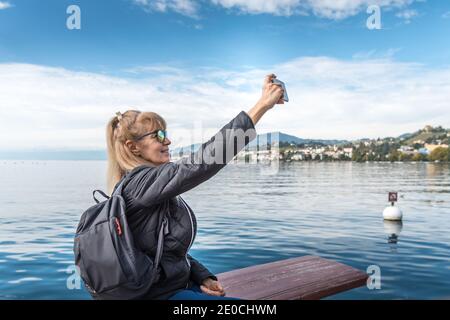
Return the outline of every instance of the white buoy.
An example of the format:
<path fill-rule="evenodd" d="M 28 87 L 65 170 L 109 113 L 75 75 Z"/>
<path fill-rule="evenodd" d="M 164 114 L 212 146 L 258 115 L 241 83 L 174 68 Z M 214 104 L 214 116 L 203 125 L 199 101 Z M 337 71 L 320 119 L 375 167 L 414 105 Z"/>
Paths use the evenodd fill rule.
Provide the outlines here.
<path fill-rule="evenodd" d="M 393 204 L 397 201 L 397 192 L 389 192 L 389 201 L 391 202 L 391 206 L 386 207 L 383 212 L 383 217 L 385 220 L 394 221 L 401 221 L 402 219 L 402 211 L 397 207 Z"/>
<path fill-rule="evenodd" d="M 401 221 L 402 219 L 402 212 L 398 207 L 394 206 L 389 206 L 385 208 L 383 212 L 383 217 L 385 220 L 396 221 Z"/>

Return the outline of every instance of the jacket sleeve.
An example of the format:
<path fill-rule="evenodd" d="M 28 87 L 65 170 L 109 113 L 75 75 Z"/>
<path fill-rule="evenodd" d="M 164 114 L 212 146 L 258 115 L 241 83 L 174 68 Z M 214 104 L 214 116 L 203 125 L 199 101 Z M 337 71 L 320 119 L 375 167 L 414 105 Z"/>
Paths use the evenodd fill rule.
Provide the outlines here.
<path fill-rule="evenodd" d="M 189 255 L 187 255 L 191 265 L 191 268 L 190 279 L 200 286 L 205 279 L 209 277 L 210 277 L 215 280 L 218 280 L 216 276 L 212 273 L 204 266 L 198 261 L 188 254 Z"/>
<path fill-rule="evenodd" d="M 206 142 L 202 144 L 198 151 L 176 162 L 169 162 L 159 166 L 149 166 L 140 172 L 133 183 L 128 184 L 125 188 L 127 194 L 131 198 L 132 206 L 148 207 L 181 194 L 193 188 L 212 177 L 230 161 L 241 150 L 256 137 L 256 133 L 254 125 L 251 119 L 246 112 L 241 111 L 238 115 L 222 128 L 219 132 Z"/>

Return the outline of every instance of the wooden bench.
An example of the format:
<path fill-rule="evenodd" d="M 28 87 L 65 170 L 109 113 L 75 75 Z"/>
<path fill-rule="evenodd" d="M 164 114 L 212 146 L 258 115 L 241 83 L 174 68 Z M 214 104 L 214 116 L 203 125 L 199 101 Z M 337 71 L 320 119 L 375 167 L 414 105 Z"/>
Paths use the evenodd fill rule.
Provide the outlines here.
<path fill-rule="evenodd" d="M 318 299 L 365 285 L 367 281 L 368 275 L 363 272 L 341 263 L 315 256 L 302 256 L 304 257 L 294 258 L 230 271 L 216 275 L 226 291 L 226 296 L 250 300 L 285 300 Z"/>

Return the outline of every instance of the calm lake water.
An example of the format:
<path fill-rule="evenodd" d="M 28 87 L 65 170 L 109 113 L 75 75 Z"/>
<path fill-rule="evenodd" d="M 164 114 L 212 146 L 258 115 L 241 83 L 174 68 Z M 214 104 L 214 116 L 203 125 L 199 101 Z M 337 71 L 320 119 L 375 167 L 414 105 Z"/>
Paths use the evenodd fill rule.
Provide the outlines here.
<path fill-rule="evenodd" d="M 431 299 L 450 298 L 450 168 L 448 164 L 404 163 L 281 163 L 276 174 L 270 175 L 266 165 L 234 164 L 228 166 L 212 179 L 182 195 L 195 211 L 198 222 L 198 234 L 190 253 L 215 273 L 303 255 L 317 255 L 342 262 L 365 271 L 372 264 L 381 268 L 381 289 L 373 290 L 363 287 L 333 296 L 328 299 Z M 68 288 L 67 283 L 73 273 L 73 235 L 81 213 L 94 203 L 91 196 L 92 189 L 105 189 L 105 176 L 106 163 L 102 161 L 0 161 L 0 299 L 90 299 L 84 289 Z M 382 211 L 388 205 L 387 197 L 388 191 L 399 191 L 399 204 L 404 214 L 403 226 L 387 224 L 382 218 Z M 392 232 L 397 232 L 397 243 L 388 240 Z"/>

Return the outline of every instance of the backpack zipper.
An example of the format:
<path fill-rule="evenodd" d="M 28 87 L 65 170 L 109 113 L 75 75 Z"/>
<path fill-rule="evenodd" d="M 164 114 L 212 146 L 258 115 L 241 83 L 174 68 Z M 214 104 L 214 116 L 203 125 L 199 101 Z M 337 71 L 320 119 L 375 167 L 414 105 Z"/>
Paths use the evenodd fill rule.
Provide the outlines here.
<path fill-rule="evenodd" d="M 125 253 L 124 255 L 131 270 L 133 274 L 133 281 L 137 283 L 138 276 L 137 271 L 134 264 L 130 258 L 127 251 L 128 251 L 128 248 L 125 248 Z M 118 245 L 120 246 L 122 241 L 119 239 Z M 116 216 L 114 221 L 117 223 L 118 218 Z M 120 229 L 120 234 L 121 236 L 122 232 Z"/>
<path fill-rule="evenodd" d="M 183 199 L 180 196 L 181 201 L 188 212 L 191 224 L 191 228 L 192 232 L 191 235 L 191 239 L 190 243 L 186 252 L 185 258 L 187 263 L 190 269 L 191 265 L 188 259 L 187 255 L 190 248 L 193 242 L 194 236 L 194 226 L 192 216 L 190 211 Z"/>

